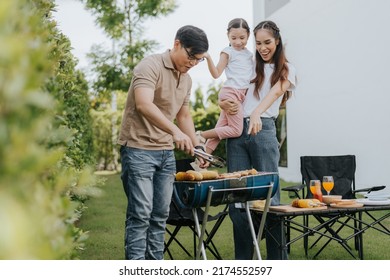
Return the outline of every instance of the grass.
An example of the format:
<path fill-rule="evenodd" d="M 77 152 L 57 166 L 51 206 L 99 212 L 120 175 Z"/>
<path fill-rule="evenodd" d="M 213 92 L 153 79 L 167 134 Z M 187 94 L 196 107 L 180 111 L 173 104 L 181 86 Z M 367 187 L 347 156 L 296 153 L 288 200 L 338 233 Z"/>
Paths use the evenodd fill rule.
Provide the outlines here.
<path fill-rule="evenodd" d="M 126 200 L 119 174 L 113 174 L 109 175 L 100 175 L 107 179 L 106 183 L 103 188 L 104 194 L 100 197 L 91 199 L 86 202 L 87 209 L 85 211 L 79 224 L 80 228 L 89 233 L 89 238 L 86 242 L 84 250 L 80 252 L 79 258 L 83 260 L 120 260 L 124 259 L 123 241 L 124 237 L 124 225 L 126 206 Z M 363 234 L 364 244 L 364 258 L 370 260 L 390 260 L 390 237 L 375 230 L 368 230 Z M 223 259 L 234 259 L 232 225 L 230 218 L 227 216 L 213 239 Z M 354 259 L 337 243 L 332 240 L 317 259 L 332 260 L 341 260 Z M 289 259 L 296 260 L 302 260 L 311 259 L 316 250 L 309 251 L 309 255 L 306 259 L 303 248 L 303 241 L 299 240 L 291 246 L 291 250 L 289 255 Z M 192 232 L 189 228 L 182 228 L 178 236 L 192 254 L 193 239 Z M 170 249 L 175 259 L 191 259 L 175 244 L 171 244 Z M 222 210 L 224 206 L 210 207 L 211 214 L 215 214 Z M 289 203 L 291 201 L 286 192 L 282 192 L 282 203 Z M 263 239 L 260 244 L 261 252 L 266 252 L 265 247 L 265 242 Z M 390 218 L 382 223 L 388 228 L 390 228 Z M 207 223 L 207 230 L 213 226 L 213 222 Z M 291 185 L 291 183 L 285 182 L 281 182 L 281 186 Z M 213 259 L 212 254 L 207 254 L 208 259 Z M 379 211 L 374 213 L 374 217 L 380 215 Z M 348 243 L 353 247 L 353 238 Z M 292 232 L 292 238 L 296 236 L 296 232 Z M 165 259 L 170 259 L 166 253 Z M 172 225 L 167 227 L 172 229 Z"/>
<path fill-rule="evenodd" d="M 86 243 L 86 249 L 82 251 L 80 257 L 81 259 L 96 260 L 118 260 L 123 259 L 123 254 L 124 226 L 126 206 L 127 202 L 123 191 L 121 179 L 119 174 L 104 175 L 107 180 L 103 188 L 103 194 L 101 197 L 89 199 L 86 203 L 87 209 L 85 210 L 78 226 L 89 233 L 89 237 Z"/>

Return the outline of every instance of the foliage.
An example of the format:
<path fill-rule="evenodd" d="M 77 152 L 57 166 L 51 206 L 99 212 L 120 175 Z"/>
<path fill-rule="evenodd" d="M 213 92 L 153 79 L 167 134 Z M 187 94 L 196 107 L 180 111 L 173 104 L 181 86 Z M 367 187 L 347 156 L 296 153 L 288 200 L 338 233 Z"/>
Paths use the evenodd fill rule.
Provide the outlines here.
<path fill-rule="evenodd" d="M 48 92 L 53 96 L 56 101 L 57 109 L 57 115 L 55 125 L 59 127 L 63 127 L 68 129 L 67 133 L 73 136 L 67 144 L 66 156 L 67 154 L 67 164 L 79 169 L 94 162 L 93 155 L 92 130 L 92 119 L 89 113 L 90 105 L 88 94 L 88 85 L 83 73 L 75 69 L 77 62 L 71 53 L 71 45 L 69 39 L 62 34 L 54 28 L 48 40 L 53 44 L 53 48 L 50 54 L 50 58 L 54 63 L 53 74 L 48 80 L 45 86 Z M 53 142 L 57 144 L 55 139 Z"/>
<path fill-rule="evenodd" d="M 207 92 L 207 100 L 206 104 L 203 104 L 203 95 L 200 89 L 195 90 L 195 102 L 192 106 L 193 109 L 192 114 L 196 130 L 204 131 L 215 128 L 215 126 L 218 120 L 220 112 L 220 109 L 218 105 L 218 94 L 222 85 L 222 84 L 217 85 L 211 84 Z M 226 141 L 222 140 L 217 147 L 213 154 L 222 158 L 226 158 L 226 151 L 225 142 Z"/>
<path fill-rule="evenodd" d="M 96 156 L 99 160 L 97 170 L 117 170 L 118 157 L 116 141 L 118 137 L 117 133 L 119 125 L 121 118 L 121 110 L 112 110 L 111 108 L 107 108 L 103 110 L 92 110 L 92 114 L 94 121 L 93 125 L 94 137 L 94 143 L 96 154 Z"/>
<path fill-rule="evenodd" d="M 165 16 L 174 11 L 176 5 L 174 0 L 108 0 L 104 1 L 98 0 L 80 0 L 86 4 L 87 9 L 90 9 L 97 17 L 97 22 L 104 30 L 112 39 L 119 39 L 127 36 L 127 39 L 131 46 L 134 32 L 142 32 L 141 25 L 146 19 L 163 15 Z"/>
<path fill-rule="evenodd" d="M 194 91 L 195 99 L 194 97 L 194 102 L 191 102 L 192 108 L 193 111 L 197 111 L 198 109 L 202 109 L 204 108 L 204 104 L 203 100 L 204 98 L 203 93 L 200 86 Z"/>
<path fill-rule="evenodd" d="M 89 168 L 78 169 L 71 152 L 77 137 L 77 127 L 67 127 L 70 110 L 78 110 L 78 107 L 64 104 L 66 99 L 59 91 L 47 92 L 55 88 L 82 79 L 78 74 L 74 79 L 55 80 L 64 73 L 58 70 L 59 65 L 68 62 L 57 58 L 68 56 L 67 50 L 63 52 L 56 43 L 61 42 L 55 23 L 51 20 L 52 0 L 14 0 L 12 1 L 0 1 L 0 184 L 0 219 L 1 223 L 0 240 L 0 259 L 69 259 L 75 257 L 75 252 L 82 247 L 87 235 L 75 225 L 83 210 L 83 205 L 72 199 L 75 195 L 79 197 L 86 197 L 98 192 L 94 186 L 98 183 Z M 63 114 L 57 114 L 61 108 Z"/>
<path fill-rule="evenodd" d="M 114 116 L 115 112 L 109 108 L 109 109 L 97 111 L 95 110 L 92 111 L 92 115 L 94 119 L 94 145 L 97 147 L 96 152 L 96 157 L 101 160 L 98 163 L 98 170 L 109 170 L 109 164 L 113 162 L 114 158 L 113 150 L 115 145 L 112 139 L 112 119 Z"/>
<path fill-rule="evenodd" d="M 112 91 L 127 91 L 131 80 L 131 73 L 137 63 L 149 52 L 155 47 L 157 43 L 151 40 L 143 40 L 140 38 L 143 30 L 141 25 L 145 20 L 153 17 L 164 16 L 174 11 L 176 5 L 174 0 L 109 0 L 105 1 L 95 0 L 80 0 L 96 17 L 96 23 L 103 29 L 106 34 L 112 41 L 112 50 L 106 50 L 100 46 L 95 46 L 89 56 L 91 58 L 92 70 L 96 78 L 93 82 L 93 88 L 97 99 L 102 99 L 107 100 L 110 104 Z M 99 101 L 95 104 L 100 104 L 103 102 Z"/>
<path fill-rule="evenodd" d="M 92 84 L 94 95 L 94 108 L 99 109 L 100 106 L 104 106 L 110 104 L 111 96 L 111 92 L 117 90 L 122 90 L 126 91 L 129 86 L 128 73 L 126 73 L 126 68 L 122 67 L 123 63 L 118 63 L 118 67 L 113 67 L 114 62 L 117 54 L 112 53 L 112 51 L 107 51 L 104 47 L 99 45 L 100 46 L 93 46 L 92 51 L 88 56 L 91 61 L 93 66 L 93 70 L 96 74 Z"/>

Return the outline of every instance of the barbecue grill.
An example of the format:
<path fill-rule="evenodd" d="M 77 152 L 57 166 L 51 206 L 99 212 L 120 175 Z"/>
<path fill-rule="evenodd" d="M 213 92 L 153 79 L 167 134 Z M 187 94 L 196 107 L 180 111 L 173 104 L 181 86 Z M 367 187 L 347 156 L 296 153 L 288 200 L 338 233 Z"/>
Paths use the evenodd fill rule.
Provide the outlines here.
<path fill-rule="evenodd" d="M 230 178 L 201 181 L 175 181 L 174 186 L 174 195 L 176 200 L 182 208 L 192 208 L 199 239 L 197 254 L 199 260 L 201 252 L 204 259 L 206 259 L 205 251 L 203 245 L 203 241 L 206 228 L 207 218 L 210 206 L 217 206 L 223 204 L 237 203 L 238 202 L 244 203 L 247 214 L 249 226 L 251 230 L 255 248 L 255 252 L 258 259 L 261 259 L 258 243 L 258 239 L 262 234 L 264 228 L 266 216 L 269 206 L 270 199 L 276 192 L 279 186 L 279 177 L 277 172 L 259 172 L 258 174 L 245 176 L 238 178 Z M 266 200 L 258 235 L 256 236 L 253 225 L 248 201 L 259 200 L 262 199 Z M 205 207 L 202 228 L 200 229 L 196 208 Z"/>

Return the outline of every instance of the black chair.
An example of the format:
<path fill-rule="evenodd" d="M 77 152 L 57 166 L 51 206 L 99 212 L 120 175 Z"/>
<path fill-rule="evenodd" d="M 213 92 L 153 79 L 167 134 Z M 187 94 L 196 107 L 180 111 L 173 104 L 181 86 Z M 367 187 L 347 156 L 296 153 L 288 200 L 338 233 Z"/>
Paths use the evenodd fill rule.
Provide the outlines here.
<path fill-rule="evenodd" d="M 328 175 L 333 176 L 334 180 L 334 187 L 330 194 L 333 195 L 341 195 L 343 199 L 355 199 L 358 192 L 365 192 L 369 193 L 373 191 L 378 191 L 384 189 L 386 186 L 376 186 L 367 188 L 357 189 L 355 187 L 356 156 L 353 155 L 339 155 L 335 156 L 303 156 L 300 158 L 302 179 L 302 184 L 297 186 L 292 186 L 281 189 L 285 191 L 293 192 L 295 197 L 302 198 L 313 198 L 308 186 L 311 179 L 312 180 L 322 180 L 322 177 Z M 342 221 L 339 218 L 334 220 L 323 228 L 324 231 L 330 231 L 333 236 L 339 237 L 339 233 L 344 227 L 348 226 L 348 222 L 352 219 L 354 222 L 353 230 L 358 229 L 357 220 L 353 218 L 355 214 L 353 212 L 351 216 L 346 217 L 346 220 Z M 316 241 L 308 249 L 308 236 L 304 236 L 304 244 L 305 254 L 308 255 L 308 250 L 314 247 L 324 235 L 320 235 Z M 317 257 L 321 252 L 333 239 L 328 239 L 326 243 L 321 247 L 314 257 Z M 357 234 L 355 237 L 355 249 L 361 248 L 358 243 L 362 241 Z M 354 257 L 347 243 L 341 243 L 342 246 Z M 309 216 L 303 216 L 305 226 L 309 224 Z M 288 242 L 290 239 L 290 228 L 288 225 L 286 231 Z M 337 222 L 340 226 L 334 230 L 334 228 Z M 331 213 L 323 216 L 330 217 Z M 315 218 L 321 219 L 321 217 L 319 216 Z M 323 194 L 327 194 L 326 193 L 323 189 Z"/>
<path fill-rule="evenodd" d="M 166 224 L 173 226 L 173 230 L 166 226 L 166 232 L 168 235 L 168 239 L 165 243 L 164 253 L 167 253 L 172 261 L 174 258 L 171 251 L 170 246 L 175 243 L 190 257 L 194 259 L 196 258 L 196 252 L 198 236 L 195 223 L 192 209 L 184 208 L 180 207 L 181 204 L 177 202 L 175 196 L 173 196 L 170 207 L 169 217 Z M 206 231 L 207 238 L 204 242 L 204 246 L 215 258 L 220 260 L 222 258 L 213 241 L 213 238 L 217 232 L 220 226 L 228 214 L 228 206 L 226 205 L 223 210 L 215 215 L 208 215 L 207 220 L 208 222 L 215 221 L 211 231 Z M 191 230 L 193 238 L 193 254 L 191 254 L 189 249 L 179 240 L 178 235 L 180 231 L 183 227 L 187 227 Z M 177 172 L 182 171 L 193 170 L 193 169 L 190 163 L 193 162 L 193 159 L 182 159 L 176 161 L 176 166 Z M 197 216 L 200 224 L 202 224 L 204 216 L 204 211 L 201 209 L 196 209 Z"/>
<path fill-rule="evenodd" d="M 301 185 L 285 187 L 281 190 L 295 193 L 289 197 L 308 198 L 312 198 L 312 195 L 309 189 L 309 182 L 316 179 L 322 181 L 322 177 L 328 175 L 333 176 L 335 183 L 334 187 L 330 194 L 333 195 L 342 195 L 342 199 L 355 199 L 358 192 L 365 192 L 369 193 L 373 191 L 378 191 L 384 189 L 386 186 L 377 186 L 366 188 L 356 190 L 355 182 L 356 162 L 356 157 L 353 155 L 340 155 L 336 156 L 302 156 L 300 159 L 302 179 L 302 183 Z M 324 190 L 322 194 L 326 194 Z"/>

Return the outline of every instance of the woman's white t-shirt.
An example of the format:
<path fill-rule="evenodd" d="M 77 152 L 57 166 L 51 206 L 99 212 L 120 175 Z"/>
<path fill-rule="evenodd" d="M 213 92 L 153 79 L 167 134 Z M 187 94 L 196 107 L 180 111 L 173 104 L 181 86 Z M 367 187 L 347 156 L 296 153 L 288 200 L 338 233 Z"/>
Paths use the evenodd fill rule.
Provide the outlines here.
<path fill-rule="evenodd" d="M 264 82 L 262 86 L 259 90 L 259 94 L 260 98 L 258 99 L 253 95 L 255 86 L 253 82 L 250 85 L 247 94 L 243 103 L 243 117 L 249 117 L 255 109 L 269 92 L 271 88 L 271 76 L 273 72 L 274 68 L 274 64 L 265 64 L 264 67 L 265 77 Z M 283 98 L 282 94 L 260 117 L 272 118 L 270 117 L 276 118 L 279 114 L 279 108 Z M 289 70 L 287 79 L 291 82 L 290 86 L 288 90 L 293 91 L 296 86 L 296 70 L 294 66 L 289 63 L 287 63 Z"/>

